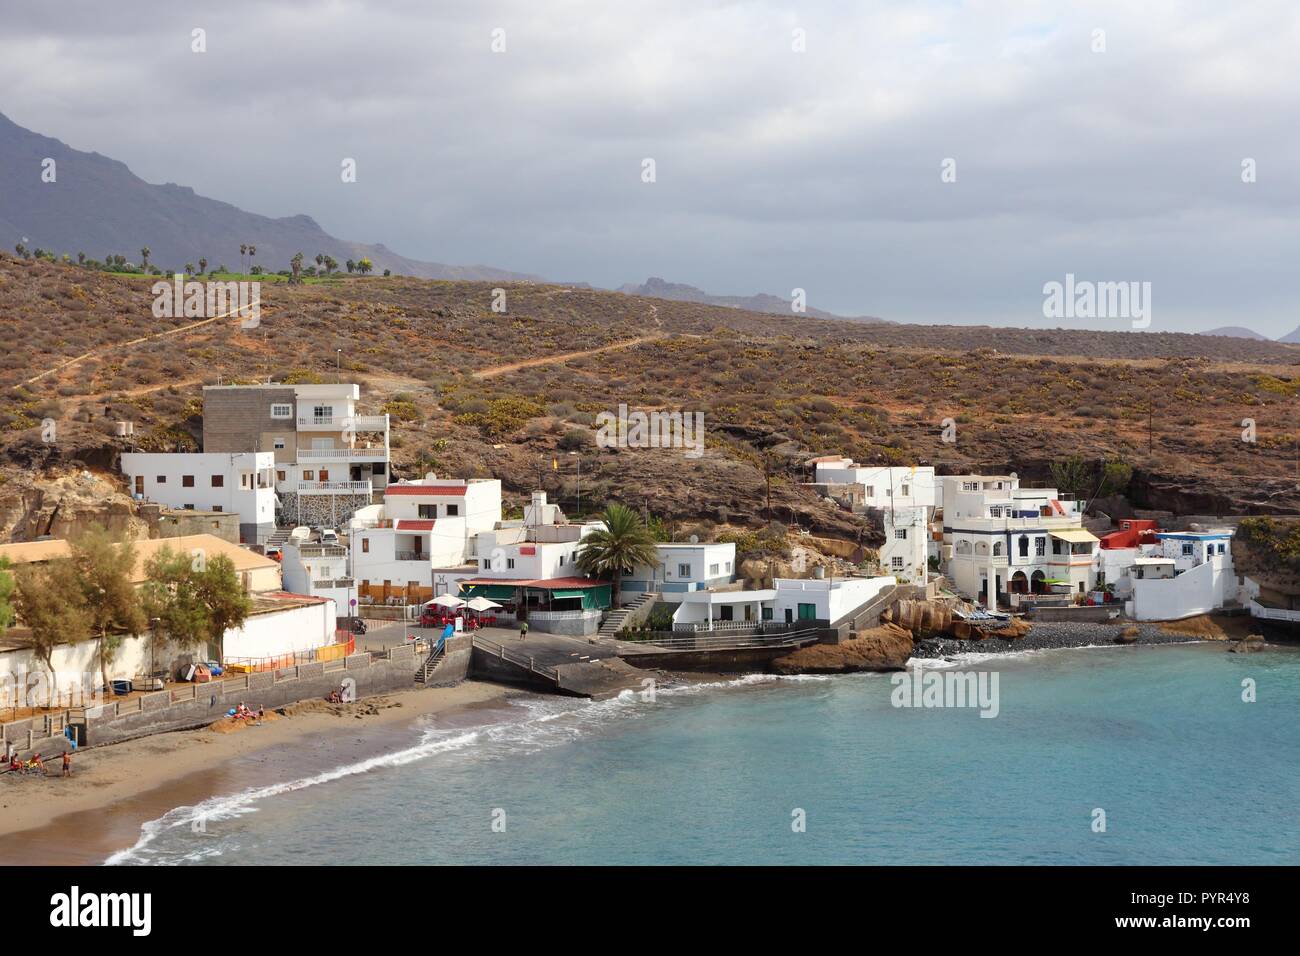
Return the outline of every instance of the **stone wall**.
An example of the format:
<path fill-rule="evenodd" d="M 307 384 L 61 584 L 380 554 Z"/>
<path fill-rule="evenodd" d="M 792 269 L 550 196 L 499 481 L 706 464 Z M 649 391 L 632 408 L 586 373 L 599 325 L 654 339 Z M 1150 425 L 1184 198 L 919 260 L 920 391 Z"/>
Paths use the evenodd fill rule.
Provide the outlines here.
<path fill-rule="evenodd" d="M 366 494 L 302 494 L 287 492 L 280 494 L 281 505 L 280 520 L 281 525 L 304 525 L 320 527 L 338 527 L 346 523 L 358 509 L 371 505 L 371 497 Z"/>

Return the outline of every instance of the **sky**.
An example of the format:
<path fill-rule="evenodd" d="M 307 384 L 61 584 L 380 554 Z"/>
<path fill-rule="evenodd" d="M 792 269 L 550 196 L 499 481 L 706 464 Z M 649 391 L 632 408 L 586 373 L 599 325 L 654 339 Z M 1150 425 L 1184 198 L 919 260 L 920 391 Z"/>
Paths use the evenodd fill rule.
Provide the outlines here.
<path fill-rule="evenodd" d="M 1300 326 L 1291 280 L 1300 251 L 1300 72 L 1300 7 L 1291 0 L 1073 3 L 1006 0 L 879 2 L 575 2 L 264 0 L 135 0 L 118 6 L 75 0 L 54 5 L 6 3 L 0 22 L 0 111 L 29 129 L 120 160 L 148 182 L 176 182 L 259 214 L 309 214 L 337 238 L 384 244 L 409 257 L 456 264 L 483 264 L 609 288 L 655 276 L 722 294 L 805 294 L 809 307 L 916 322 L 1187 331 L 1239 324 L 1274 337 Z M 1138 283 L 1146 315 L 1117 307 L 1063 317 L 1045 315 L 1046 284 Z M 356 182 L 342 182 L 343 160 L 356 160 Z M 193 30 L 205 30 L 206 52 L 194 53 Z"/>

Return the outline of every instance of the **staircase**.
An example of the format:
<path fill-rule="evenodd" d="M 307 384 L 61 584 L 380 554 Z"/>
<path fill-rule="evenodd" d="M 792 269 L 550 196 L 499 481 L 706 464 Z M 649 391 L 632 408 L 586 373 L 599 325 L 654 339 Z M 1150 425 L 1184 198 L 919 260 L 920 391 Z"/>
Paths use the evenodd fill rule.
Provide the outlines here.
<path fill-rule="evenodd" d="M 426 684 L 445 658 L 445 641 L 441 641 L 431 652 L 415 675 L 415 683 Z"/>
<path fill-rule="evenodd" d="M 265 543 L 267 547 L 276 546 L 283 547 L 289 539 L 291 528 L 277 528 L 270 536 Z"/>
<path fill-rule="evenodd" d="M 655 592 L 647 592 L 632 603 L 608 612 L 598 632 L 598 637 L 612 639 L 622 629 L 627 618 L 636 611 L 643 610 L 647 604 L 651 604 L 658 600 L 659 595 Z"/>

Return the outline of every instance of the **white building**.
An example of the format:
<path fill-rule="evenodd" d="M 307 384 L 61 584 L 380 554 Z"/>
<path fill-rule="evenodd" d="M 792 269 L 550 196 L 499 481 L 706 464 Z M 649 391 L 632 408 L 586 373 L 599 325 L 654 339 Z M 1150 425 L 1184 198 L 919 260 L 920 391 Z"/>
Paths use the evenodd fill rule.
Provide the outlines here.
<path fill-rule="evenodd" d="M 240 517 L 241 541 L 253 543 L 263 540 L 275 527 L 274 455 L 269 452 L 248 452 L 238 453 L 122 453 L 120 466 L 136 500 L 157 502 L 174 509 L 237 513 Z"/>
<path fill-rule="evenodd" d="M 930 524 L 931 508 L 913 506 L 882 511 L 884 542 L 880 550 L 880 567 L 883 572 L 905 579 L 910 583 L 925 584 L 928 580 L 928 561 L 931 541 Z"/>
<path fill-rule="evenodd" d="M 431 475 L 419 481 L 393 484 L 386 488 L 382 516 L 374 519 L 374 526 L 356 528 L 350 537 L 352 576 L 356 583 L 360 602 L 419 604 L 435 597 L 434 571 L 458 568 L 478 560 L 478 535 L 494 530 L 501 521 L 501 484 L 497 479 L 441 479 Z"/>
<path fill-rule="evenodd" d="M 934 468 L 929 466 L 866 466 L 857 464 L 847 457 L 814 459 L 814 484 L 829 484 L 856 485 L 861 487 L 861 500 L 864 507 L 886 509 L 933 508 L 937 505 L 938 485 Z"/>
<path fill-rule="evenodd" d="M 348 548 L 344 546 L 302 542 L 295 543 L 292 539 L 282 546 L 282 572 L 285 589 L 293 593 L 329 599 L 335 602 L 339 616 L 349 614 L 357 597 L 356 583 L 350 572 Z"/>
<path fill-rule="evenodd" d="M 1126 614 L 1138 620 L 1171 620 L 1207 613 L 1243 599 L 1241 584 L 1235 572 L 1231 548 L 1232 530 L 1202 532 L 1156 532 L 1157 544 L 1141 546 L 1142 557 L 1136 557 L 1127 572 L 1131 595 L 1125 606 Z"/>
<path fill-rule="evenodd" d="M 884 590 L 896 584 L 894 576 L 879 576 L 870 578 L 849 578 L 775 579 L 773 588 L 742 591 L 722 591 L 704 590 L 683 592 L 680 596 L 681 603 L 673 615 L 674 630 L 735 630 L 756 629 L 764 624 L 828 627 L 872 601 Z"/>
<path fill-rule="evenodd" d="M 630 600 L 645 592 L 660 592 L 667 601 L 676 600 L 680 593 L 707 590 L 731 584 L 735 578 L 735 543 L 656 543 L 657 559 L 653 567 L 643 565 L 625 571 L 620 582 L 620 596 Z"/>
<path fill-rule="evenodd" d="M 997 594 L 1043 593 L 1055 586 L 1080 594 L 1092 590 L 1097 582 L 1099 539 L 1082 527 L 1082 504 L 1059 495 L 1056 489 L 1021 488 L 1017 477 L 964 475 L 942 477 L 944 559 L 947 573 L 957 590 L 970 598 L 988 601 L 988 580 L 993 578 Z"/>

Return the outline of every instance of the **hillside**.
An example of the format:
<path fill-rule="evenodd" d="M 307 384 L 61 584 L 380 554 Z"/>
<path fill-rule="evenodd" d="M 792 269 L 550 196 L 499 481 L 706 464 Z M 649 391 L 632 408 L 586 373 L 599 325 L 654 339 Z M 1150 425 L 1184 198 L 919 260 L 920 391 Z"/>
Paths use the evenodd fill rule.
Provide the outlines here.
<path fill-rule="evenodd" d="M 343 378 L 361 382 L 365 399 L 395 415 L 395 472 L 501 476 L 513 502 L 540 482 L 572 511 L 580 458 L 583 511 L 616 498 L 692 527 L 718 523 L 761 525 L 764 515 L 763 453 L 768 453 L 774 519 L 796 522 L 829 537 L 857 540 L 864 527 L 799 486 L 807 456 L 841 451 L 865 462 L 930 463 L 943 470 L 1017 470 L 1026 480 L 1047 479 L 1051 462 L 1073 455 L 1124 460 L 1134 467 L 1132 495 L 1141 506 L 1205 512 L 1297 512 L 1295 403 L 1300 387 L 1300 347 L 1194 335 L 879 325 L 753 312 L 594 290 L 524 284 L 508 286 L 508 313 L 491 312 L 491 284 L 374 277 L 295 286 L 264 284 L 261 327 L 243 332 L 236 322 L 153 319 L 148 280 L 0 254 L 0 315 L 15 347 L 0 357 L 0 496 L 22 497 L 40 469 L 63 469 L 77 462 L 108 474 L 126 441 L 111 437 L 115 419 L 136 422 L 135 448 L 154 450 L 198 447 L 202 384 L 238 380 L 332 381 L 339 348 Z M 696 461 L 673 449 L 599 449 L 594 442 L 594 415 L 620 405 L 704 413 L 707 453 Z M 39 424 L 48 416 L 58 424 L 57 442 L 42 443 Z M 1255 419 L 1258 442 L 1242 442 L 1242 419 Z M 945 418 L 956 421 L 956 443 L 940 440 Z"/>
<path fill-rule="evenodd" d="M 657 277 L 651 277 L 641 284 L 624 284 L 618 291 L 632 295 L 721 306 L 755 312 L 782 315 L 792 314 L 791 300 L 768 294 L 741 296 L 713 295 L 691 285 L 669 282 Z M 809 307 L 805 313 L 811 317 L 837 319 L 841 318 L 865 322 L 881 322 L 885 320 L 868 316 L 844 317 Z"/>
<path fill-rule="evenodd" d="M 345 241 L 329 235 L 308 215 L 275 219 L 248 212 L 226 203 L 200 196 L 186 186 L 146 184 L 124 164 L 96 153 L 75 150 L 60 141 L 22 128 L 0 113 L 0 231 L 6 250 L 23 237 L 29 250 L 39 247 L 75 257 L 80 251 L 97 260 L 118 253 L 137 263 L 142 246 L 151 248 L 151 262 L 169 272 L 206 258 L 212 267 L 239 264 L 241 243 L 253 243 L 257 249 L 256 262 L 272 273 L 285 268 L 299 250 L 309 259 L 322 252 L 342 262 L 369 257 L 377 270 L 431 278 L 485 280 L 523 280 L 536 278 L 487 266 L 454 266 L 403 258 L 384 246 Z M 47 157 L 56 160 L 57 182 L 41 181 L 42 161 Z"/>

